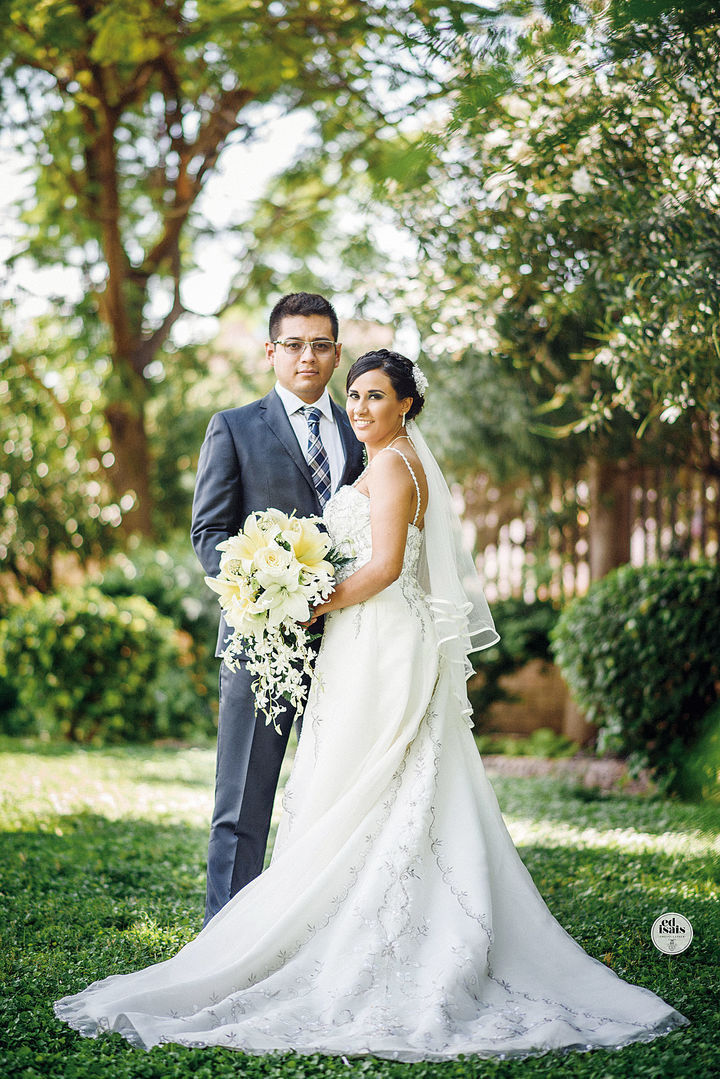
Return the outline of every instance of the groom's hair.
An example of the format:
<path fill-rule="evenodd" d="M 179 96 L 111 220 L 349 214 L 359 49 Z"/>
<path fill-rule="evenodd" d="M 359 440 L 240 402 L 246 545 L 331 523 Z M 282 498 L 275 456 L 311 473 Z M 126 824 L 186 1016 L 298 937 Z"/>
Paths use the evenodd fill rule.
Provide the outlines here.
<path fill-rule="evenodd" d="M 305 316 L 318 315 L 327 317 L 331 324 L 333 340 L 337 341 L 338 335 L 338 320 L 334 307 L 326 298 L 319 294 L 300 292 L 285 295 L 276 303 L 270 315 L 269 322 L 269 336 L 271 341 L 276 339 L 282 319 L 287 316 Z"/>

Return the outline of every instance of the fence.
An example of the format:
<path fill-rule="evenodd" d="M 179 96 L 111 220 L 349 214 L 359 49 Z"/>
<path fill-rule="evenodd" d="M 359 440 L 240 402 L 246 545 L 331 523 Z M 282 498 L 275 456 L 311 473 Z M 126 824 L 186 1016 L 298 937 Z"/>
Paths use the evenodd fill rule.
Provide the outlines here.
<path fill-rule="evenodd" d="M 490 600 L 515 596 L 527 599 L 551 598 L 561 603 L 586 591 L 590 581 L 590 553 L 593 536 L 590 487 L 587 477 L 579 474 L 566 482 L 554 481 L 548 510 L 533 511 L 532 491 L 500 488 L 482 474 L 462 490 L 463 511 L 468 525 L 469 536 L 479 554 L 477 560 Z M 637 467 L 626 472 L 626 512 L 620 515 L 630 529 L 626 540 L 632 565 L 639 565 L 672 557 L 720 559 L 720 477 L 710 477 L 690 468 L 671 470 Z"/>

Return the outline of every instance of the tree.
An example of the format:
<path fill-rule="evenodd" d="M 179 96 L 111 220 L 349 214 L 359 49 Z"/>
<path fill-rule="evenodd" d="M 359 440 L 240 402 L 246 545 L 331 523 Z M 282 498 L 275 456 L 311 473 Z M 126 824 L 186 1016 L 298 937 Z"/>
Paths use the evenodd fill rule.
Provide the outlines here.
<path fill-rule="evenodd" d="M 377 133 L 442 90 L 436 71 L 412 47 L 424 25 L 453 35 L 474 5 L 462 2 L 366 3 L 344 0 L 325 5 L 286 0 L 126 0 L 9 0 L 0 13 L 3 42 L 0 67 L 5 118 L 14 117 L 18 145 L 32 158 L 35 177 L 33 200 L 23 214 L 28 233 L 22 255 L 40 265 L 74 266 L 82 283 L 84 317 L 98 319 L 104 331 L 93 343 L 92 363 L 110 358 L 102 389 L 102 410 L 109 429 L 114 460 L 109 472 L 117 500 L 131 503 L 125 522 L 142 533 L 152 532 L 152 462 L 146 430 L 147 406 L 162 369 L 162 350 L 188 306 L 182 276 L 193 263 L 194 240 L 203 235 L 202 195 L 228 144 L 252 140 L 261 132 L 269 114 L 303 112 L 314 116 L 314 141 L 321 144 L 339 130 L 353 132 L 333 161 L 341 173 Z"/>
<path fill-rule="evenodd" d="M 494 351 L 495 367 L 523 385 L 529 433 L 560 440 L 554 471 L 581 455 L 587 459 L 591 502 L 591 570 L 595 577 L 630 558 L 629 491 L 632 465 L 654 459 L 666 466 L 691 461 L 708 476 L 720 475 L 718 436 L 720 413 L 720 215 L 720 61 L 715 30 L 663 15 L 659 22 L 632 26 L 611 38 L 602 22 L 594 23 L 583 48 L 538 64 L 522 87 L 495 100 L 479 115 L 472 105 L 473 76 L 469 77 L 454 118 L 458 134 L 473 151 L 447 167 L 449 202 L 427 211 L 424 248 L 453 282 L 456 307 Z M 452 318 L 439 327 L 445 335 L 461 333 L 461 320 Z"/>
<path fill-rule="evenodd" d="M 557 5 L 557 22 L 514 29 L 511 36 L 485 39 L 486 51 L 454 53 L 463 77 L 451 119 L 408 149 L 407 142 L 388 147 L 365 181 L 365 197 L 376 215 L 380 199 L 419 246 L 393 296 L 414 317 L 432 362 L 437 435 L 444 441 L 446 458 L 462 473 L 486 467 L 495 478 L 526 482 L 535 500 L 544 481 L 548 505 L 556 476 L 567 477 L 586 464 L 591 492 L 593 576 L 629 558 L 629 489 L 632 467 L 645 463 L 693 463 L 709 476 L 719 475 L 720 365 L 718 355 L 720 276 L 720 88 L 717 35 L 705 16 L 659 3 L 643 23 L 628 18 L 624 4 L 611 5 L 606 17 L 594 3 L 575 7 Z M 374 293 L 393 285 L 383 276 Z"/>
<path fill-rule="evenodd" d="M 581 390 L 583 419 L 600 423 L 615 409 L 624 409 L 641 420 L 659 416 L 669 423 L 688 409 L 707 414 L 720 411 L 720 211 L 720 52 L 717 34 L 720 16 L 717 5 L 699 1 L 678 5 L 665 0 L 643 4 L 622 2 L 553 5 L 552 30 L 533 45 L 526 34 L 527 56 L 516 63 L 514 85 L 478 112 L 485 79 L 482 64 L 468 69 L 451 125 L 453 141 L 475 148 L 490 140 L 490 151 L 477 153 L 455 174 L 492 228 L 493 212 L 525 214 L 528 236 L 525 274 L 544 276 L 546 290 L 579 291 L 583 311 L 589 286 L 596 290 L 601 308 L 597 344 L 582 357 L 592 362 L 593 395 Z M 460 233 L 470 255 L 492 262 L 481 249 L 487 233 L 469 240 Z M 557 45 L 559 32 L 569 38 L 564 50 L 547 51 L 547 43 Z M 437 242 L 454 239 L 452 229 L 433 231 Z M 552 265 L 542 249 L 549 242 Z"/>

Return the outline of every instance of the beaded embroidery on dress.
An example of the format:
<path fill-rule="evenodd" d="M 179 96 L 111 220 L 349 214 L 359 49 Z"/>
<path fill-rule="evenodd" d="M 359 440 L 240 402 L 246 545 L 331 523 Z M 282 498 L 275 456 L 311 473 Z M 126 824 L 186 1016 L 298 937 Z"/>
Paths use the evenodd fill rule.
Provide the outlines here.
<path fill-rule="evenodd" d="M 302 1053 L 363 1054 L 406 1060 L 528 1055 L 558 1048 L 618 1047 L 634 1041 L 647 1041 L 684 1025 L 688 1021 L 649 990 L 628 984 L 582 950 L 552 917 L 517 854 L 439 656 L 432 616 L 415 574 L 424 536 L 411 524 L 400 579 L 372 599 L 328 616 L 271 866 L 226 905 L 194 940 L 168 961 L 128 975 L 110 977 L 56 1003 L 56 1015 L 87 1036 L 113 1029 L 141 1048 L 165 1042 L 195 1046 L 220 1045 L 252 1053 L 294 1050 Z M 352 543 L 356 559 L 348 573 L 369 559 L 371 550 L 369 501 L 361 492 L 347 486 L 331 498 L 324 514 L 334 543 Z"/>

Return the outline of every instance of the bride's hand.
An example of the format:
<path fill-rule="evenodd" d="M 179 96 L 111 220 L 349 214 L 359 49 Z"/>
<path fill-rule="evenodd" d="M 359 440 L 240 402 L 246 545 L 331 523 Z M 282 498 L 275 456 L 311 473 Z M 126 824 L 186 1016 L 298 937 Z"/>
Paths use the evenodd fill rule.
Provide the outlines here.
<path fill-rule="evenodd" d="M 324 612 L 320 611 L 318 607 L 315 607 L 311 616 L 309 620 L 300 623 L 306 630 L 315 624 Z"/>
<path fill-rule="evenodd" d="M 320 618 L 328 613 L 331 608 L 330 603 L 326 601 L 315 606 L 310 621 L 307 625 L 310 626 Z"/>

